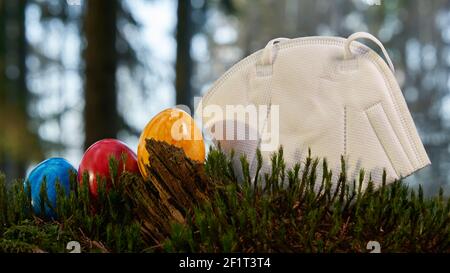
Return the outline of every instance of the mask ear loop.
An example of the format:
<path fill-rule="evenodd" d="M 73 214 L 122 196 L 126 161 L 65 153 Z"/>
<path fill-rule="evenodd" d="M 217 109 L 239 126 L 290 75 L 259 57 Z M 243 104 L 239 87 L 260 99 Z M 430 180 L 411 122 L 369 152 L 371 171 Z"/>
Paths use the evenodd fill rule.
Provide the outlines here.
<path fill-rule="evenodd" d="M 276 51 L 277 53 L 276 47 L 278 43 L 289 40 L 288 38 L 275 38 L 268 42 L 264 49 L 263 50 L 260 58 L 258 61 L 257 65 L 260 66 L 271 66 L 276 56 Z"/>
<path fill-rule="evenodd" d="M 386 50 L 383 45 L 377 38 L 370 34 L 365 32 L 356 32 L 348 37 L 344 44 L 345 52 L 345 59 L 349 59 L 353 57 L 353 53 L 351 52 L 350 45 L 354 40 L 359 39 L 368 39 L 372 41 L 380 47 L 384 55 L 386 61 L 392 72 L 395 72 L 394 66 Z"/>

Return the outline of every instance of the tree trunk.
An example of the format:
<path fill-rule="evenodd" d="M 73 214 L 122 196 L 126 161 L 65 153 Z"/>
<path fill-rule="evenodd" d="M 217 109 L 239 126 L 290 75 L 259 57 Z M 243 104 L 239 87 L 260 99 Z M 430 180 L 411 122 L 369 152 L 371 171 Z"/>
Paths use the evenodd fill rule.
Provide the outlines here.
<path fill-rule="evenodd" d="M 25 36 L 25 11 L 28 0 L 20 0 L 16 1 L 0 1 L 0 100 L 0 138 L 2 143 L 0 145 L 0 171 L 5 171 L 8 178 L 13 178 L 24 177 L 26 168 L 27 162 L 40 158 L 41 154 L 37 136 L 29 130 L 28 123 L 29 117 L 27 111 L 27 107 L 29 95 L 26 83 L 26 68 L 27 44 Z"/>
<path fill-rule="evenodd" d="M 117 108 L 116 85 L 117 53 L 115 46 L 116 42 L 117 0 L 90 0 L 86 2 L 86 13 L 84 21 L 84 27 L 87 44 L 85 51 L 85 107 L 84 112 L 85 134 L 85 140 L 84 144 L 85 148 L 89 147 L 92 143 L 104 138 L 115 138 L 118 131 L 118 125 L 119 121 Z"/>
<path fill-rule="evenodd" d="M 176 103 L 186 105 L 190 107 L 192 106 L 192 97 L 193 95 L 191 81 L 193 67 L 192 60 L 190 53 L 191 47 L 191 42 L 193 34 L 193 25 L 194 23 L 191 16 L 192 10 L 191 1 L 178 0 L 177 18 L 178 18 L 176 29 L 176 34 L 177 50 L 175 70 L 176 70 L 175 89 L 176 87 Z"/>

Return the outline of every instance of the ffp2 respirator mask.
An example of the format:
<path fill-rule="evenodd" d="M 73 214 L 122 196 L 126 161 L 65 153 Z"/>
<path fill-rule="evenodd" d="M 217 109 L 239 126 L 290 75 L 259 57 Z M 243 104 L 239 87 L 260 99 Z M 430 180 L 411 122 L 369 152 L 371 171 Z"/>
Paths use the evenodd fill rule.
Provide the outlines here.
<path fill-rule="evenodd" d="M 307 157 L 308 147 L 318 157 L 327 159 L 329 166 L 334 169 L 333 173 L 339 173 L 341 166 L 341 156 L 345 158 L 347 175 L 354 179 L 362 168 L 369 173 L 376 186 L 380 184 L 385 169 L 388 183 L 403 178 L 430 164 L 429 160 L 394 75 L 394 67 L 383 45 L 372 35 L 359 31 L 346 39 L 335 37 L 309 37 L 293 39 L 275 39 L 269 42 L 266 47 L 242 60 L 225 73 L 211 88 L 203 98 L 200 106 L 204 128 L 211 133 L 213 140 L 219 142 L 225 151 L 233 150 L 238 154 L 246 154 L 253 172 L 256 167 L 255 150 L 260 148 L 265 163 L 281 144 L 284 149 L 284 157 L 289 167 Z M 386 62 L 373 50 L 355 40 L 360 38 L 372 40 L 382 49 Z M 265 164 L 263 171 L 269 172 L 271 167 Z M 234 158 L 239 163 L 239 155 Z"/>

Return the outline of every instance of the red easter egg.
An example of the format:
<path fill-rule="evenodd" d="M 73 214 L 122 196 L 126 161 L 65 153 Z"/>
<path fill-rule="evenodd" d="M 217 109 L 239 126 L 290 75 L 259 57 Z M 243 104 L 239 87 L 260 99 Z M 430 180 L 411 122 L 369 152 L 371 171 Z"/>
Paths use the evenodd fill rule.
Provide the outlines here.
<path fill-rule="evenodd" d="M 78 180 L 81 185 L 82 181 L 83 175 L 87 171 L 89 179 L 89 188 L 91 195 L 95 198 L 99 197 L 97 191 L 98 185 L 97 176 L 99 176 L 106 179 L 106 190 L 110 189 L 112 185 L 111 176 L 109 168 L 109 158 L 113 156 L 118 163 L 118 167 L 117 180 L 124 170 L 138 174 L 139 174 L 139 169 L 137 163 L 137 156 L 133 151 L 122 142 L 115 139 L 104 139 L 92 144 L 86 151 L 81 161 L 78 171 Z M 126 159 L 125 163 L 122 159 Z"/>

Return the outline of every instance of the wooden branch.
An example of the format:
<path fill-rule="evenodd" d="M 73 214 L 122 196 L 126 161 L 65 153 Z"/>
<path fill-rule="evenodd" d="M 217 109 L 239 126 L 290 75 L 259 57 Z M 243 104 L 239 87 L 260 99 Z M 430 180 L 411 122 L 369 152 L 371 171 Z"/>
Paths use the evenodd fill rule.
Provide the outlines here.
<path fill-rule="evenodd" d="M 171 224 L 175 222 L 184 223 L 186 213 L 190 211 L 201 202 L 208 200 L 213 185 L 206 176 L 203 164 L 188 158 L 182 149 L 178 148 L 167 143 L 150 139 L 146 139 L 146 147 L 149 153 L 149 164 L 147 168 L 149 176 L 144 180 L 138 178 L 130 179 L 126 186 L 126 193 L 135 206 L 135 213 L 138 219 L 142 220 L 142 233 L 145 241 L 153 240 L 155 244 L 160 244 L 170 234 Z"/>

